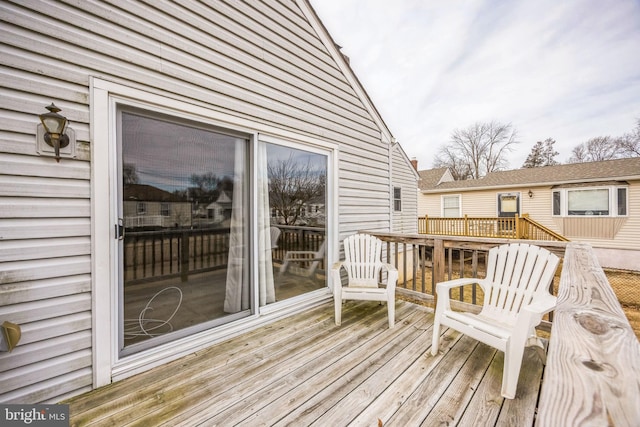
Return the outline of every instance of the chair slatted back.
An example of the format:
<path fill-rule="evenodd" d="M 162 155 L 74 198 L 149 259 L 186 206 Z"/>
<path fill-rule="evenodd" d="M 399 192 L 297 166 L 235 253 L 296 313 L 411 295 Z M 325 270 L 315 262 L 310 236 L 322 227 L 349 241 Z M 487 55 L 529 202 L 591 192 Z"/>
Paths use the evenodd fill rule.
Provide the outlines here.
<path fill-rule="evenodd" d="M 549 287 L 552 281 L 560 259 L 548 250 L 537 246 L 519 243 L 513 243 L 492 248 L 489 252 L 487 264 L 487 274 L 483 308 L 481 314 L 496 320 L 507 323 L 512 323 L 523 306 L 530 304 L 540 295 L 549 294 Z"/>
<path fill-rule="evenodd" d="M 377 287 L 381 266 L 382 241 L 374 236 L 363 234 L 355 234 L 344 239 L 345 262 L 344 266 L 349 277 L 349 286 L 362 287 Z"/>

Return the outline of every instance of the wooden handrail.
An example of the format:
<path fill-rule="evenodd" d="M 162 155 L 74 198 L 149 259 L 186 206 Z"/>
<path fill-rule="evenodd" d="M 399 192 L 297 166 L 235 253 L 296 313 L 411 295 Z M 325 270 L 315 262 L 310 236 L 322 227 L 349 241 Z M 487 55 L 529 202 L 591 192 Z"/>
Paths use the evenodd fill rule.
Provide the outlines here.
<path fill-rule="evenodd" d="M 538 235 L 540 234 L 553 237 L 553 240 L 569 242 L 570 240 L 558 233 L 531 219 L 527 213 L 520 218 L 521 230 L 522 230 L 519 234 L 520 238 L 524 238 L 529 239 L 538 240 Z M 529 228 L 525 230 L 525 226 Z"/>
<path fill-rule="evenodd" d="M 558 303 L 555 313 L 536 423 L 537 427 L 596 425 L 601 426 L 637 426 L 640 418 L 640 345 L 614 293 L 589 244 L 570 243 L 567 247 L 558 292 Z"/>
<path fill-rule="evenodd" d="M 430 217 L 426 216 L 418 218 L 418 230 L 419 234 L 478 237 L 524 239 L 530 240 L 561 241 L 568 242 L 568 239 L 531 219 L 527 213 L 522 216 L 508 217 L 471 217 L 467 216 L 455 218 L 439 217 Z"/>

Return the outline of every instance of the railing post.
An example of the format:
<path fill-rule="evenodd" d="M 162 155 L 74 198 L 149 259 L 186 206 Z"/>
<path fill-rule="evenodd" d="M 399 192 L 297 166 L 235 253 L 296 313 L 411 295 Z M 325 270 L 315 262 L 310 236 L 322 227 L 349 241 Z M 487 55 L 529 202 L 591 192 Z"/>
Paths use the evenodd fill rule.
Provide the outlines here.
<path fill-rule="evenodd" d="M 184 230 L 181 234 L 182 243 L 181 241 L 180 273 L 182 282 L 186 282 L 188 280 L 189 266 L 190 249 L 189 240 L 189 234 Z"/>
<path fill-rule="evenodd" d="M 466 213 L 464 216 L 464 235 L 466 236 L 470 236 L 469 231 L 468 216 Z"/>
<path fill-rule="evenodd" d="M 444 281 L 445 275 L 445 258 L 444 239 L 434 239 L 433 262 L 433 273 L 434 283 L 436 283 Z"/>
<path fill-rule="evenodd" d="M 428 216 L 429 215 L 425 214 L 425 234 L 429 234 L 429 223 Z"/>
<path fill-rule="evenodd" d="M 516 212 L 515 217 L 515 227 L 516 239 L 523 239 L 520 227 L 519 215 Z"/>

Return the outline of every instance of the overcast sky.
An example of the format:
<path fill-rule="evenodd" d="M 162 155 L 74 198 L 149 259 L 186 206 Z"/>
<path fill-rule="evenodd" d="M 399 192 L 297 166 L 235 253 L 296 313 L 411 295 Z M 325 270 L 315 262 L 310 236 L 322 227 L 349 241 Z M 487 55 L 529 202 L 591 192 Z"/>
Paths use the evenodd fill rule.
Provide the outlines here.
<path fill-rule="evenodd" d="M 509 168 L 520 168 L 536 141 L 553 138 L 560 162 L 567 161 L 573 147 L 595 136 L 620 136 L 632 130 L 640 116 L 640 0 L 311 0 L 313 6 L 335 41 L 350 58 L 352 67 L 387 124 L 410 158 L 417 157 L 420 170 L 430 168 L 437 148 L 448 141 L 452 131 L 475 123 L 494 120 L 512 124 L 517 130 L 521 142 L 510 158 Z"/>

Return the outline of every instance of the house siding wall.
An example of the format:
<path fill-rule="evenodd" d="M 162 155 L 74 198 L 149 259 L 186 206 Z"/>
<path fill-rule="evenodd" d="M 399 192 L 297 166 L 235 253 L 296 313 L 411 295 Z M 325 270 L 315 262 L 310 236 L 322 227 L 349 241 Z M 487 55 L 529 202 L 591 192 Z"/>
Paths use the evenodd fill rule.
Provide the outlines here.
<path fill-rule="evenodd" d="M 307 20 L 297 1 L 271 0 L 260 2 L 215 1 L 199 2 L 133 2 L 124 0 L 113 2 L 0 2 L 0 74 L 2 95 L 0 99 L 0 259 L 0 319 L 22 324 L 23 338 L 13 353 L 0 353 L 0 402 L 54 402 L 92 388 L 91 343 L 91 310 L 90 87 L 91 76 L 337 144 L 340 150 L 338 204 L 341 237 L 359 229 L 390 230 L 388 148 L 376 123 Z M 52 101 L 64 111 L 76 133 L 77 158 L 54 163 L 52 158 L 35 155 L 36 116 Z"/>
<path fill-rule="evenodd" d="M 404 155 L 402 151 L 398 149 L 394 149 L 392 159 L 392 175 L 393 187 L 400 187 L 402 192 L 402 208 L 400 212 L 393 212 L 393 218 L 392 231 L 398 233 L 406 233 L 413 234 L 417 233 L 417 195 L 416 191 L 417 185 L 417 178 L 413 168 Z"/>
<path fill-rule="evenodd" d="M 422 194 L 420 190 L 418 190 L 418 216 L 423 217 L 426 215 L 429 216 L 437 217 L 441 216 L 441 204 L 440 195 L 426 194 L 428 195 Z"/>

